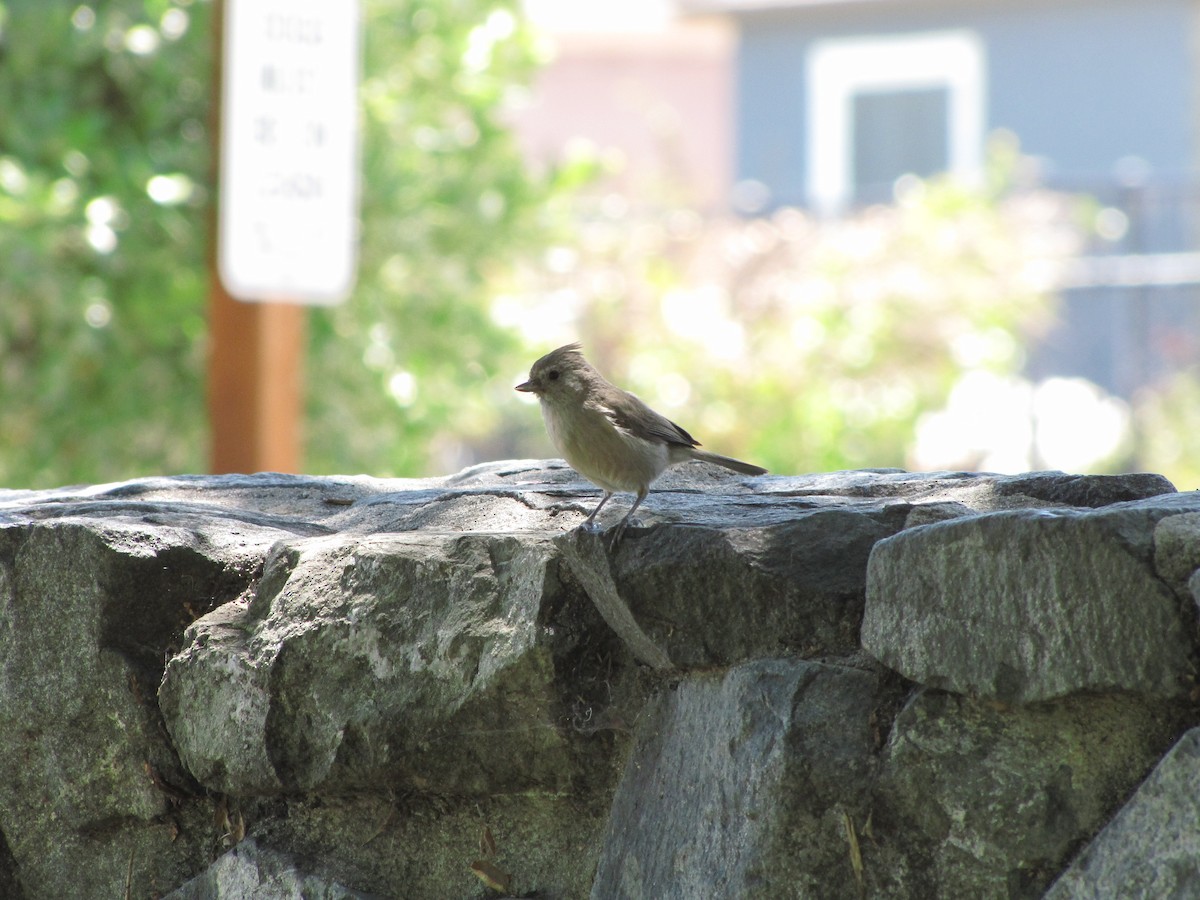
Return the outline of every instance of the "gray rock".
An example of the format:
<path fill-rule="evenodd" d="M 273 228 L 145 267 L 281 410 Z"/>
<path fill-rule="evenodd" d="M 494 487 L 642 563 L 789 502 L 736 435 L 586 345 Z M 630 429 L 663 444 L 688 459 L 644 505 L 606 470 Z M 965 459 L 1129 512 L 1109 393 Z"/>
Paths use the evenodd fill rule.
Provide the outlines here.
<path fill-rule="evenodd" d="M 1194 619 L 1154 571 L 1152 537 L 1157 521 L 1200 505 L 1197 495 L 1174 495 L 1165 501 L 1149 500 L 1086 512 L 1021 510 L 971 516 L 909 530 L 875 544 L 868 568 L 862 645 L 884 663 L 919 683 L 1008 702 L 1034 702 L 1086 690 L 1125 690 L 1171 698 L 1189 692 L 1193 678 Z"/>
<path fill-rule="evenodd" d="M 206 788 L 223 793 L 268 794 L 280 791 L 347 790 L 384 782 L 443 793 L 470 794 L 520 790 L 564 791 L 577 776 L 571 732 L 558 726 L 562 717 L 552 641 L 547 639 L 551 543 L 546 539 L 422 533 L 351 538 L 315 538 L 278 549 L 268 560 L 258 592 L 247 609 L 200 620 L 187 631 L 188 646 L 168 664 L 160 692 L 164 718 L 183 762 Z"/>
<path fill-rule="evenodd" d="M 1190 512 L 1163 518 L 1154 529 L 1154 560 L 1156 571 L 1163 580 L 1181 596 L 1187 596 L 1187 582 L 1200 567 L 1200 512 Z"/>
<path fill-rule="evenodd" d="M 0 491 L 0 768 L 0 895 L 29 898 L 156 896 L 181 886 L 247 833 L 261 858 L 280 852 L 322 884 L 387 896 L 470 897 L 486 892 L 470 868 L 483 854 L 513 875 L 514 893 L 564 899 L 590 892 L 607 827 L 606 879 L 619 878 L 614 858 L 634 860 L 656 879 L 670 876 L 638 800 L 671 808 L 663 826 L 678 849 L 680 884 L 701 885 L 696 872 L 714 873 L 695 836 L 713 841 L 737 885 L 786 897 L 857 891 L 847 835 L 858 834 L 866 882 L 900 896 L 939 860 L 934 845 L 870 826 L 879 748 L 889 731 L 895 679 L 861 656 L 858 643 L 871 547 L 938 529 L 967 528 L 981 514 L 1053 508 L 1062 520 L 1109 500 L 1049 557 L 1060 582 L 1095 589 L 1071 615 L 1094 624 L 1096 647 L 1166 659 L 1118 663 L 1164 694 L 1162 669 L 1178 668 L 1176 633 L 1147 649 L 1162 597 L 1187 586 L 1196 593 L 1186 521 L 1200 506 L 1152 477 L 1006 476 L 885 470 L 749 479 L 697 464 L 664 475 L 618 550 L 572 530 L 594 506 L 599 493 L 559 462 L 516 461 L 485 464 L 445 478 L 187 476 L 46 491 Z M 915 833 L 929 834 L 905 784 L 921 784 L 922 759 L 894 750 L 894 758 L 915 760 L 912 774 L 890 773 L 887 811 Z M 1087 720 L 1127 768 L 1142 765 L 1145 748 L 1100 711 Z M 621 793 L 620 821 L 636 824 L 627 840 L 615 831 L 610 807 L 635 731 L 642 739 Z M 978 817 L 978 773 L 938 802 Z M 1087 537 L 1098 541 L 1082 576 L 1065 562 Z M 1003 647 L 1008 620 L 992 620 L 985 646 Z M 674 695 L 638 659 L 679 679 Z M 1025 859 L 1004 840 L 989 838 L 992 853 Z M 1143 600 L 1133 617 L 1112 618 L 1130 597 Z M 991 759 L 967 754 L 963 768 L 987 771 Z M 969 884 L 992 885 L 996 858 Z M 951 703 L 939 728 L 950 729 L 961 711 Z M 662 783 L 681 796 L 635 792 Z M 1131 708 L 1133 728 L 1159 733 Z M 930 612 L 913 593 L 913 622 Z M 1084 792 L 1109 784 L 1099 776 L 1081 781 Z M 624 513 L 619 501 L 603 517 L 608 525 Z M 969 714 L 964 729 L 992 734 Z M 723 822 L 702 815 L 748 812 Z"/>
<path fill-rule="evenodd" d="M 177 752 L 193 778 L 210 789 L 235 795 L 274 792 L 284 788 L 266 748 L 265 733 L 271 702 L 268 680 L 271 672 L 252 655 L 247 642 L 251 628 L 247 601 L 226 604 L 193 623 L 184 634 L 185 647 L 169 661 L 167 673 L 159 688 L 158 700 Z"/>
<path fill-rule="evenodd" d="M 217 859 L 202 873 L 165 896 L 164 900 L 245 900 L 252 897 L 257 900 L 369 900 L 369 896 L 305 872 L 292 857 L 258 845 L 253 839 L 247 839 Z"/>
<path fill-rule="evenodd" d="M 1064 506 L 1094 508 L 1175 493 L 1176 489 L 1169 480 L 1159 474 L 1139 473 L 1115 475 L 1068 475 L 1061 472 L 1048 471 L 1005 476 L 996 479 L 995 488 L 998 495 L 1006 497 L 1018 496 Z"/>
<path fill-rule="evenodd" d="M 1082 695 L 1052 702 L 1008 709 L 951 694 L 927 691 L 916 696 L 896 718 L 882 761 L 874 798 L 872 821 L 873 840 L 864 849 L 870 896 L 932 900 L 983 897 L 1038 898 L 1079 844 L 1103 825 L 1178 733 L 1181 711 L 1167 703 L 1126 695 Z"/>
<path fill-rule="evenodd" d="M 909 512 L 905 520 L 906 529 L 962 517 L 973 514 L 973 510 L 962 502 L 934 502 L 914 505 Z"/>
<path fill-rule="evenodd" d="M 756 528 L 726 528 L 662 525 L 649 534 L 631 530 L 613 559 L 612 570 L 618 593 L 652 639 L 678 668 L 730 665 L 757 658 L 796 655 L 809 656 L 850 654 L 857 650 L 865 592 L 866 561 L 875 542 L 894 533 L 904 521 L 899 509 L 815 509 L 794 511 L 790 521 Z"/>
<path fill-rule="evenodd" d="M 1059 507 L 1092 508 L 1174 494 L 1177 489 L 1163 476 L 1148 474 L 1129 474 L 1108 476 L 1067 474 L 1059 471 L 1046 471 L 1012 475 L 966 472 L 911 473 L 892 469 L 825 473 L 779 479 L 778 490 L 792 496 L 826 496 L 888 498 L 915 503 L 961 503 L 978 512 L 1009 509 Z"/>
<path fill-rule="evenodd" d="M 117 514 L 87 524 L 64 516 L 34 526 L 0 522 L 0 770 L 0 825 L 27 898 L 123 896 L 128 881 L 137 896 L 179 882 L 208 852 L 197 833 L 181 834 L 182 825 L 193 818 L 178 805 L 197 788 L 164 737 L 155 697 L 165 649 L 176 646 L 185 625 L 198 612 L 231 599 L 251 580 L 257 560 L 218 526 L 205 533 Z M 256 538 L 251 529 L 242 529 L 247 545 Z"/>
<path fill-rule="evenodd" d="M 578 529 L 556 539 L 555 543 L 573 577 L 581 584 L 603 618 L 638 661 L 661 672 L 670 670 L 672 665 L 665 651 L 648 636 L 635 619 L 616 587 L 608 541 L 598 533 Z"/>
<path fill-rule="evenodd" d="M 391 790 L 387 786 L 343 796 L 320 793 L 271 801 L 249 826 L 259 842 L 305 862 L 305 871 L 381 897 L 426 900 L 495 897 L 472 871 L 473 864 L 484 859 L 511 876 L 512 894 L 549 900 L 571 900 L 588 896 L 617 775 L 612 766 L 565 794 L 503 793 L 460 797 Z M 592 739 L 606 746 L 615 763 L 623 763 L 628 754 L 625 743 L 613 744 L 598 732 Z M 487 834 L 495 841 L 495 855 L 484 849 Z"/>
<path fill-rule="evenodd" d="M 745 664 L 721 676 L 690 680 L 660 695 L 653 713 L 648 715 L 616 795 L 591 897 L 652 898 L 818 897 L 829 898 L 858 896 L 841 814 L 865 821 L 865 803 L 876 762 L 876 713 L 893 705 L 896 695 L 872 672 L 840 666 L 777 660 Z"/>
<path fill-rule="evenodd" d="M 1076 859 L 1045 895 L 1046 900 L 1099 900 L 1120 897 L 1187 898 L 1200 896 L 1200 794 L 1196 789 L 1196 777 L 1200 762 L 1200 728 L 1189 731 L 1158 765 L 1125 806 Z"/>
<path fill-rule="evenodd" d="M 11 900 L 24 900 L 24 894 L 18 883 L 16 873 L 17 865 L 7 844 L 2 833 L 0 833 L 0 897 L 11 898 Z"/>

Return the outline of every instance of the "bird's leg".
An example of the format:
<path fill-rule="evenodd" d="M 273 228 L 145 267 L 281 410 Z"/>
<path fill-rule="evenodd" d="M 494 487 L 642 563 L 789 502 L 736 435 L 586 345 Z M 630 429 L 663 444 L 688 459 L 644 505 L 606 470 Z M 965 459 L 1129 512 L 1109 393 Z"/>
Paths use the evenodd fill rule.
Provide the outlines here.
<path fill-rule="evenodd" d="M 584 530 L 591 530 L 594 526 L 594 519 L 606 502 L 613 496 L 613 492 L 609 491 L 605 491 L 600 503 L 599 503 L 581 526 Z"/>
<path fill-rule="evenodd" d="M 611 541 L 611 547 L 615 550 L 619 543 L 635 511 L 648 494 L 648 488 L 642 488 L 638 492 L 634 502 L 626 514 L 614 529 Z"/>

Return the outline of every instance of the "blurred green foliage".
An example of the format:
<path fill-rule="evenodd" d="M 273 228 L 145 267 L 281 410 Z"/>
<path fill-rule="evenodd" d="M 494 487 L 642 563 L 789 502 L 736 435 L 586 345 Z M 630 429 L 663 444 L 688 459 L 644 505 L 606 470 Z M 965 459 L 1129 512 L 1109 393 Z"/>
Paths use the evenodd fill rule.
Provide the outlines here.
<path fill-rule="evenodd" d="M 206 128 L 208 69 L 205 6 L 190 7 L 191 27 L 173 41 L 162 34 L 172 8 L 167 2 L 114 2 L 95 7 L 40 0 L 7 0 L 0 9 L 0 348 L 0 482 L 11 487 L 108 479 L 143 471 L 200 469 L 205 448 L 201 383 L 208 149 Z M 196 187 L 187 203 L 158 205 L 146 194 L 148 180 L 163 173 L 184 173 Z"/>
<path fill-rule="evenodd" d="M 598 367 L 717 449 L 786 472 L 911 465 L 915 429 L 968 372 L 1019 373 L 1025 339 L 1045 324 L 1054 304 L 1044 270 L 1079 250 L 1078 207 L 1051 195 L 1007 191 L 1017 148 L 1001 146 L 985 185 L 969 188 L 947 180 L 910 183 L 894 204 L 831 223 L 788 209 L 757 220 L 705 215 L 678 203 L 678 191 L 622 196 L 589 181 L 597 166 L 586 158 L 536 175 L 524 163 L 502 117 L 508 93 L 534 73 L 536 42 L 509 0 L 364 0 L 362 241 L 358 285 L 346 305 L 310 311 L 305 470 L 410 475 L 449 471 L 481 459 L 552 453 L 536 412 L 510 390 L 535 355 L 578 338 Z M 95 6 L 57 0 L 0 1 L 0 486 L 34 487 L 206 469 L 208 443 L 204 388 L 208 243 L 213 196 L 210 122 L 213 9 L 208 0 L 115 0 Z M 1195 379 L 1182 376 L 1170 389 L 1146 394 L 1135 411 L 1144 463 L 1193 478 Z"/>
<path fill-rule="evenodd" d="M 1200 490 L 1200 368 L 1194 366 L 1179 371 L 1141 392 L 1135 405 L 1135 427 L 1139 445 L 1137 451 L 1140 463 L 1146 470 L 1166 474 L 1180 490 Z"/>
<path fill-rule="evenodd" d="M 91 5 L 55 0 L 3 0 L 0 4 L 0 435 L 0 485 L 18 487 L 119 479 L 147 473 L 205 470 L 208 444 L 204 388 L 209 220 L 213 197 L 211 148 L 212 6 L 203 0 L 117 0 Z M 477 433 L 495 421 L 487 390 L 514 338 L 487 316 L 488 274 L 537 241 L 538 211 L 553 183 L 530 177 L 497 113 L 506 90 L 532 71 L 532 38 L 503 0 L 365 0 L 363 100 L 363 241 L 358 289 L 348 305 L 310 315 L 308 469 L 414 473 L 428 466 L 438 433 Z"/>
<path fill-rule="evenodd" d="M 367 471 L 377 474 L 417 474 L 463 461 L 464 442 L 481 439 L 496 428 L 503 406 L 511 403 L 508 375 L 522 354 L 516 333 L 496 324 L 489 313 L 490 282 L 518 254 L 534 250 L 546 237 L 541 213 L 566 171 L 535 178 L 527 169 L 511 134 L 499 118 L 507 93 L 533 74 L 535 39 L 506 2 L 375 0 L 367 3 L 365 76 L 362 91 L 365 124 L 362 243 L 359 287 L 346 305 L 314 312 L 309 375 L 311 384 L 305 467 L 312 472 Z"/>
<path fill-rule="evenodd" d="M 766 219 L 707 218 L 685 208 L 663 209 L 607 196 L 586 215 L 577 243 L 552 250 L 546 264 L 525 271 L 508 298 L 513 322 L 553 320 L 556 307 L 579 309 L 577 329 L 596 365 L 713 448 L 785 473 L 910 465 L 916 427 L 923 413 L 940 408 L 964 372 L 1016 373 L 1023 362 L 1022 343 L 1047 323 L 1054 299 L 1028 265 L 1031 259 L 1054 265 L 1079 245 L 1069 202 L 1047 194 L 1009 194 L 1002 169 L 990 185 L 971 188 L 947 179 L 910 183 L 895 205 L 874 207 L 846 219 L 825 222 L 796 209 L 782 209 Z"/>

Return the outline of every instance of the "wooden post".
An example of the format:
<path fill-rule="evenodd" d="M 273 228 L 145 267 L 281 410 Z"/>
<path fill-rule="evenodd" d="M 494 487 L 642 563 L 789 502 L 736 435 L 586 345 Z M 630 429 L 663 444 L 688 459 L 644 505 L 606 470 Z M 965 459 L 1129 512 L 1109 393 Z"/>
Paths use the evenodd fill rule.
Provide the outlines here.
<path fill-rule="evenodd" d="M 242 303 L 228 296 L 214 268 L 211 272 L 209 321 L 210 343 L 208 388 L 211 435 L 210 472 L 218 473 L 270 471 L 299 473 L 301 461 L 302 360 L 306 329 L 306 307 L 280 303 Z"/>
<path fill-rule="evenodd" d="M 210 425 L 210 472 L 215 473 L 273 471 L 295 473 L 301 469 L 300 430 L 302 402 L 301 369 L 305 340 L 307 311 L 303 306 L 283 303 L 243 303 L 230 296 L 221 281 L 217 263 L 217 216 L 214 208 L 209 231 L 209 319 L 208 406 Z M 224 3 L 219 0 L 213 4 L 214 99 L 210 124 L 216 180 L 219 185 Z"/>

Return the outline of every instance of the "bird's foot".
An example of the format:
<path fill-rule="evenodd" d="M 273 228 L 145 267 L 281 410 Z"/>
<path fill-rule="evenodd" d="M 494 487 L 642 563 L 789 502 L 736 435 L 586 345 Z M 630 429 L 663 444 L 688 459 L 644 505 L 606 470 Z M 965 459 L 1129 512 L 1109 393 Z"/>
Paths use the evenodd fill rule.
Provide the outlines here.
<path fill-rule="evenodd" d="M 609 537 L 609 547 L 612 552 L 616 551 L 627 527 L 627 523 L 623 520 L 618 525 L 613 528 Z"/>
<path fill-rule="evenodd" d="M 630 518 L 626 517 L 613 527 L 611 533 L 609 540 L 611 550 L 615 551 L 623 538 L 628 527 L 640 528 L 644 526 L 641 520 L 637 518 Z"/>

